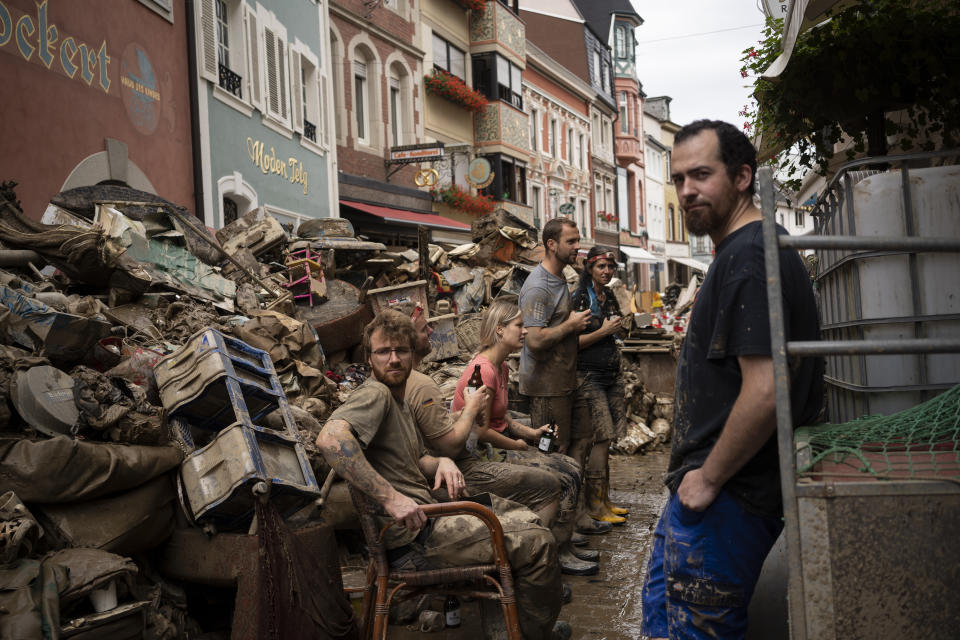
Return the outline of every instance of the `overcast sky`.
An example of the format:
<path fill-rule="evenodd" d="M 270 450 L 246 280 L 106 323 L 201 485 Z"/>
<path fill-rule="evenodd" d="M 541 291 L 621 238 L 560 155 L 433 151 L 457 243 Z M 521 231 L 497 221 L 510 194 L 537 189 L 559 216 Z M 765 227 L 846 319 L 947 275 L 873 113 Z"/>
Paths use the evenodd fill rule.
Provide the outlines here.
<path fill-rule="evenodd" d="M 742 127 L 745 118 L 737 114 L 748 102 L 747 80 L 740 76 L 741 52 L 748 46 L 756 45 L 762 36 L 763 13 L 758 7 L 758 0 L 631 0 L 645 23 L 637 29 L 637 57 L 638 77 L 647 96 L 671 95 L 671 120 L 682 125 L 699 118 L 721 119 Z"/>

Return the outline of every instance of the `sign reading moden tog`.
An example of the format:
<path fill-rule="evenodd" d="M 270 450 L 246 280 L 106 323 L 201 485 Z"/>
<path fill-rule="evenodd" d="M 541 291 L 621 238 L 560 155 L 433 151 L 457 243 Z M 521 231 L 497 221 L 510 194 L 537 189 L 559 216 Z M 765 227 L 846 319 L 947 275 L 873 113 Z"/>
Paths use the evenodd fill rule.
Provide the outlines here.
<path fill-rule="evenodd" d="M 564 203 L 559 206 L 558 211 L 560 215 L 569 216 L 573 215 L 575 212 L 575 205 L 572 203 Z"/>
<path fill-rule="evenodd" d="M 389 164 L 403 164 L 434 161 L 444 158 L 444 142 L 433 143 L 390 147 L 390 155 Z"/>
<path fill-rule="evenodd" d="M 275 147 L 266 148 L 263 142 L 247 136 L 246 143 L 248 155 L 253 163 L 264 174 L 272 173 L 292 183 L 300 183 L 303 187 L 303 194 L 308 195 L 308 173 L 305 169 L 303 163 L 295 157 L 291 156 L 285 160 L 281 157 L 277 157 Z"/>

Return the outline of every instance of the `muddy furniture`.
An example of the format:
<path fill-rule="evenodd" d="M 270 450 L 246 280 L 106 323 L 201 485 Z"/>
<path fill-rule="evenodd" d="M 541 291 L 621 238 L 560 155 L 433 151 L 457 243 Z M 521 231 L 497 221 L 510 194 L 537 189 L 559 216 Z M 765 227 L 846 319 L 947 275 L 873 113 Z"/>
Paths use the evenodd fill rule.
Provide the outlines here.
<path fill-rule="evenodd" d="M 792 426 L 788 358 L 827 357 L 828 409 L 835 432 L 854 431 L 864 410 L 899 418 L 904 410 L 960 381 L 936 377 L 958 361 L 942 354 L 960 353 L 959 309 L 929 309 L 930 304 L 957 304 L 958 296 L 944 292 L 957 284 L 955 269 L 949 279 L 920 275 L 960 251 L 960 217 L 953 188 L 953 201 L 938 219 L 931 216 L 931 201 L 923 183 L 928 167 L 955 169 L 936 165 L 959 154 L 955 151 L 868 159 L 843 165 L 814 206 L 815 233 L 805 236 L 777 236 L 772 171 L 766 167 L 759 172 L 776 398 L 777 428 L 788 564 L 790 636 L 795 640 L 904 637 L 955 638 L 960 617 L 960 545 L 960 461 L 956 413 L 952 433 L 924 442 L 924 458 L 916 457 L 898 472 L 892 465 L 879 472 L 873 453 L 880 444 L 890 451 L 921 453 L 913 435 L 879 441 L 868 436 L 836 450 L 858 461 L 837 470 L 836 458 L 811 451 L 808 440 L 817 428 L 799 430 L 796 442 Z M 817 249 L 823 342 L 785 341 L 779 249 Z M 874 198 L 868 206 L 856 207 L 862 180 L 879 175 L 899 183 L 897 197 Z M 890 204 L 897 206 L 893 232 L 869 217 Z M 878 382 L 872 375 L 905 376 L 901 381 Z M 943 446 L 948 450 L 949 465 L 936 460 Z M 871 281 L 886 283 L 869 293 L 864 286 Z M 912 397 L 907 406 L 880 405 Z M 896 168 L 888 173 L 870 169 L 878 164 Z M 884 312 L 870 315 L 868 305 L 879 305 Z M 852 415 L 835 414 L 857 406 Z"/>
<path fill-rule="evenodd" d="M 258 570 L 259 549 L 257 536 L 235 533 L 220 533 L 211 537 L 198 528 L 176 529 L 163 550 L 159 568 L 163 574 L 181 581 L 218 587 L 236 588 L 236 593 L 230 639 L 235 640 L 259 640 L 257 632 L 261 615 L 266 615 L 260 609 L 260 595 L 265 588 Z M 330 575 L 340 576 L 340 571 L 333 528 L 323 525 L 294 530 L 294 535 L 313 551 L 315 558 L 324 565 Z M 333 595 L 342 589 L 342 584 L 329 586 Z"/>
<path fill-rule="evenodd" d="M 349 491 L 360 520 L 363 533 L 370 555 L 363 601 L 361 634 L 367 640 L 382 640 L 386 638 L 390 605 L 395 595 L 403 589 L 412 589 L 418 592 L 459 595 L 499 601 L 504 615 L 507 637 L 511 640 L 522 640 L 511 571 L 507 557 L 502 528 L 496 515 L 485 506 L 472 502 L 457 502 L 423 505 L 422 509 L 428 518 L 456 515 L 470 515 L 481 519 L 489 530 L 494 554 L 494 562 L 490 564 L 421 571 L 398 571 L 389 566 L 386 549 L 382 543 L 383 535 L 393 522 L 378 530 L 374 516 L 382 512 L 374 502 L 351 486 Z M 471 590 L 453 588 L 452 583 L 475 582 L 478 588 Z M 488 587 L 484 591 L 479 585 Z"/>

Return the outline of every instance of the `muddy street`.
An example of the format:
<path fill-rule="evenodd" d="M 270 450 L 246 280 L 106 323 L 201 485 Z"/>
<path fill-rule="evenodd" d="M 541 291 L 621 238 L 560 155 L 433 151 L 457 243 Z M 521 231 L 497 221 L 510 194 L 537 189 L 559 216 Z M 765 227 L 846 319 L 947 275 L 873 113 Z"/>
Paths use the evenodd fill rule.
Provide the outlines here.
<path fill-rule="evenodd" d="M 610 457 L 611 475 L 611 497 L 616 504 L 631 509 L 626 523 L 607 535 L 592 537 L 590 547 L 601 550 L 601 570 L 599 575 L 590 577 L 564 576 L 564 581 L 573 588 L 573 601 L 563 607 L 560 617 L 573 625 L 573 640 L 635 640 L 640 637 L 641 609 L 640 595 L 644 566 L 657 518 L 666 498 L 662 479 L 668 460 L 669 449 L 662 447 L 645 455 L 614 455 Z M 404 626 L 392 625 L 387 635 L 394 640 L 407 640 L 433 638 L 437 640 L 478 639 L 483 637 L 479 624 L 479 613 L 476 603 L 469 602 L 462 605 L 462 624 L 460 628 L 425 634 Z M 442 602 L 438 600 L 429 608 L 440 609 Z"/>

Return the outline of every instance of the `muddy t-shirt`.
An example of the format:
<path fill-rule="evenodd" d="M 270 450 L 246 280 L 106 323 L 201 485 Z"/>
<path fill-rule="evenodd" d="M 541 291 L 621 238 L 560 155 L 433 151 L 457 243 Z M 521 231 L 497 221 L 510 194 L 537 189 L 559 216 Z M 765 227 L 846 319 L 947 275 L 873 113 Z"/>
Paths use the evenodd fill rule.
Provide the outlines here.
<path fill-rule="evenodd" d="M 678 363 L 675 393 L 675 429 L 666 483 L 674 493 L 687 472 L 702 466 L 721 433 L 742 386 L 738 356 L 771 354 L 771 338 L 768 311 L 762 224 L 759 220 L 734 231 L 717 246 L 715 258 L 697 295 Z M 762 447 L 723 487 L 746 509 L 762 515 L 779 516 L 782 512 L 777 441 L 775 432 Z M 808 274 L 798 253 L 790 249 L 781 249 L 780 256 L 786 340 L 819 340 L 818 315 Z M 789 363 L 791 375 L 791 402 L 794 427 L 810 424 L 819 414 L 823 393 L 823 358 L 793 358 Z M 787 233 L 781 226 L 778 233 Z"/>
<path fill-rule="evenodd" d="M 530 396 L 564 396 L 573 392 L 576 386 L 576 367 L 578 347 L 578 335 L 572 332 L 547 350 L 535 352 L 529 346 L 529 342 L 524 342 L 520 360 L 519 390 L 522 394 Z M 571 300 L 566 280 L 551 273 L 539 264 L 525 281 L 519 296 L 519 304 L 525 327 L 555 327 L 564 322 L 572 311 Z"/>
<path fill-rule="evenodd" d="M 430 484 L 419 468 L 419 459 L 427 453 L 412 416 L 405 403 L 395 399 L 389 389 L 379 381 L 370 378 L 348 396 L 347 401 L 331 414 L 329 420 L 342 420 L 348 423 L 364 450 L 365 457 L 373 468 L 378 473 L 399 492 L 421 505 L 435 502 L 430 493 Z M 417 533 L 395 525 L 387 531 L 385 539 L 387 548 L 394 548 L 408 543 L 416 537 Z M 389 517 L 378 516 L 378 526 L 382 527 L 393 519 Z"/>

